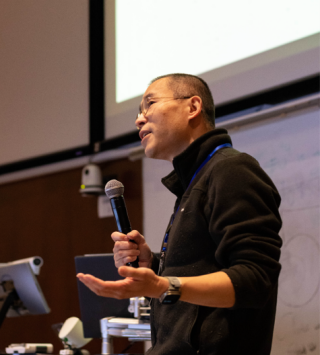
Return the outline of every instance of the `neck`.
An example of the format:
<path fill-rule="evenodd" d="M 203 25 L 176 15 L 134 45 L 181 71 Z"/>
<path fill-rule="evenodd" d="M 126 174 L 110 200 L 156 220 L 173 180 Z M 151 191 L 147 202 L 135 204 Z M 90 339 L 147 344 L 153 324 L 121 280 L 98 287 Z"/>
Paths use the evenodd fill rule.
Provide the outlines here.
<path fill-rule="evenodd" d="M 196 127 L 191 129 L 190 131 L 189 138 L 189 145 L 197 139 L 206 133 L 212 130 L 211 128 L 207 127 L 207 125 L 203 124 L 201 124 Z"/>
<path fill-rule="evenodd" d="M 187 149 L 190 144 L 191 144 L 197 139 L 206 133 L 212 130 L 211 128 L 207 128 L 209 127 L 203 125 L 189 130 L 185 140 L 184 143 L 185 144 L 181 143 L 179 151 L 174 153 L 169 159 L 168 159 L 171 163 L 175 157 L 181 153 L 186 149 Z"/>

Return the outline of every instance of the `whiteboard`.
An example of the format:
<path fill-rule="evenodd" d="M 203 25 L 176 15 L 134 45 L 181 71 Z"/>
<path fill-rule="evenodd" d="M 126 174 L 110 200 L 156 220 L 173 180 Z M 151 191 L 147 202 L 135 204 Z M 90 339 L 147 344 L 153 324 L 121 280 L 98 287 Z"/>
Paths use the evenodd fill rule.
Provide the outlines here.
<path fill-rule="evenodd" d="M 286 355 L 319 354 L 319 331 L 320 327 L 319 310 L 319 255 L 320 229 L 319 231 L 320 209 L 319 179 L 320 171 L 320 115 L 319 106 L 296 111 L 285 116 L 276 117 L 229 130 L 234 146 L 237 150 L 245 152 L 255 157 L 274 182 L 278 189 L 282 198 L 280 213 L 283 220 L 283 226 L 280 232 L 283 242 L 281 258 L 282 269 L 279 281 L 279 291 L 277 311 L 272 351 L 272 355 Z M 143 162 L 144 196 L 144 231 L 147 241 L 154 251 L 159 251 L 164 232 L 173 208 L 174 196 L 163 187 L 160 181 L 172 168 L 171 163 L 144 158 Z"/>

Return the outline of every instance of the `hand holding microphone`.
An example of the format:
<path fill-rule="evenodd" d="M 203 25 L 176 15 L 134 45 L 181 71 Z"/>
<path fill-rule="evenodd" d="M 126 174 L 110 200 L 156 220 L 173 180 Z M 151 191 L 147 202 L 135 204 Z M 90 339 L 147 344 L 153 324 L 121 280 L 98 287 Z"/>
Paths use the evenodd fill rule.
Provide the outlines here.
<path fill-rule="evenodd" d="M 122 183 L 116 180 L 110 180 L 105 187 L 105 192 L 110 200 L 111 205 L 116 222 L 117 223 L 118 231 L 124 234 L 127 234 L 132 231 L 123 195 L 124 191 L 124 187 Z M 139 257 L 134 261 L 127 264 L 128 265 L 137 268 L 139 267 Z M 135 243 L 135 241 L 131 240 L 129 241 Z"/>

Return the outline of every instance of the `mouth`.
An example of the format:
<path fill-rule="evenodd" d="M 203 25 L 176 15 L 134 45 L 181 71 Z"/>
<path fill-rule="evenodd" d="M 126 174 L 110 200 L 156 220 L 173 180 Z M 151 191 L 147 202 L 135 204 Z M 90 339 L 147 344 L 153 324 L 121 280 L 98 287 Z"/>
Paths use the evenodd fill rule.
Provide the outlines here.
<path fill-rule="evenodd" d="M 147 135 L 148 135 L 152 132 L 145 130 L 144 131 L 140 131 L 139 136 L 142 141 Z"/>

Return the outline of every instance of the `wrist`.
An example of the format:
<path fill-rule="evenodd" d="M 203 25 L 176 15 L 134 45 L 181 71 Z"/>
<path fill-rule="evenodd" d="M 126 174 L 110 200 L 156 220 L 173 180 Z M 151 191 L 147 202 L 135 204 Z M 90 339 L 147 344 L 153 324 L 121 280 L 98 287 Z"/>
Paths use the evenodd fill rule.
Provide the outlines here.
<path fill-rule="evenodd" d="M 169 282 L 167 278 L 163 277 L 159 277 L 159 285 L 158 290 L 157 294 L 158 292 L 157 298 L 158 298 L 164 293 L 168 290 L 169 286 Z"/>
<path fill-rule="evenodd" d="M 160 303 L 170 305 L 175 303 L 180 299 L 181 291 L 180 289 L 181 285 L 181 281 L 178 277 L 168 276 L 164 278 L 167 279 L 169 285 L 165 292 L 160 295 L 159 299 Z"/>

